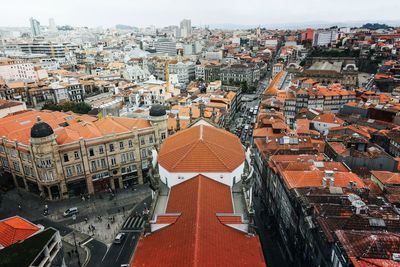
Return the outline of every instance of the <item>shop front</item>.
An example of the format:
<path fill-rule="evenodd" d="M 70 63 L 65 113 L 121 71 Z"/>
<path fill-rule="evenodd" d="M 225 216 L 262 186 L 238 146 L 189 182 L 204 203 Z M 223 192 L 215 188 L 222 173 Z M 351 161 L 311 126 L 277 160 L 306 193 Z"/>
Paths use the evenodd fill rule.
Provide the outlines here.
<path fill-rule="evenodd" d="M 93 185 L 94 191 L 94 193 L 98 193 L 108 191 L 110 187 L 110 175 L 108 171 L 100 173 L 99 173 L 92 176 Z"/>
<path fill-rule="evenodd" d="M 147 183 L 150 180 L 149 175 L 149 162 L 147 161 L 142 161 L 142 172 L 143 180 L 143 184 Z"/>
<path fill-rule="evenodd" d="M 31 192 L 35 194 L 40 195 L 40 192 L 39 187 L 37 183 L 29 180 L 27 178 L 26 182 L 28 187 L 29 192 Z"/>
<path fill-rule="evenodd" d="M 122 180 L 124 188 L 127 188 L 138 184 L 139 182 L 138 172 L 136 166 L 137 165 L 129 165 L 131 166 L 123 167 L 121 168 L 122 178 Z"/>
<path fill-rule="evenodd" d="M 5 191 L 11 190 L 11 189 L 15 188 L 15 185 L 12 174 L 8 172 L 4 172 L 0 174 L 0 190 Z"/>
<path fill-rule="evenodd" d="M 67 183 L 67 188 L 69 197 L 78 196 L 80 196 L 88 193 L 87 187 L 86 180 L 84 179 L 80 180 Z"/>

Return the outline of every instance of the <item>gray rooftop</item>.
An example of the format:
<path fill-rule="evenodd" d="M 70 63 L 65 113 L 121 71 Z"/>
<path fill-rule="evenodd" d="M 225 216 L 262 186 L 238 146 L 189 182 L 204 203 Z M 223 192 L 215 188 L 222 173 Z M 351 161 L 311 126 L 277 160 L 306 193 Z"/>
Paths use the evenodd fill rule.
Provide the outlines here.
<path fill-rule="evenodd" d="M 315 62 L 308 70 L 325 71 L 334 71 L 340 73 L 342 68 L 343 63 L 341 62 L 335 62 L 331 63 L 327 61 L 317 61 L 319 62 Z"/>

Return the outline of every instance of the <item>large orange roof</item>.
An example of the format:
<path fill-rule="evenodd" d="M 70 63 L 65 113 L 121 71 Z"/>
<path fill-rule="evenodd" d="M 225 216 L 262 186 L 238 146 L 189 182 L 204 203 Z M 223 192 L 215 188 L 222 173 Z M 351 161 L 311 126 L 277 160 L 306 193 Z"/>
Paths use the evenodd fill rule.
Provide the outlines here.
<path fill-rule="evenodd" d="M 16 216 L 15 217 L 11 217 L 7 219 L 0 221 L 0 246 L 6 247 L 23 240 L 27 238 L 40 230 L 40 228 L 26 220 L 20 217 Z"/>
<path fill-rule="evenodd" d="M 135 128 L 144 128 L 151 127 L 150 121 L 143 119 L 137 119 L 117 117 L 107 117 L 100 119 L 87 115 L 79 115 L 71 113 L 67 113 L 54 111 L 40 111 L 28 110 L 30 111 L 23 112 L 0 119 L 0 136 L 5 136 L 10 140 L 17 140 L 21 143 L 27 145 L 29 144 L 30 136 L 30 130 L 39 117 L 48 124 L 54 131 L 57 137 L 56 139 L 58 144 L 66 144 L 78 141 L 81 137 L 86 139 L 97 138 L 105 135 L 123 133 L 132 131 Z"/>
<path fill-rule="evenodd" d="M 289 189 L 295 188 L 316 187 L 322 187 L 322 180 L 324 176 L 324 171 L 315 170 L 313 171 L 284 171 L 283 174 L 284 179 Z M 364 183 L 356 174 L 349 172 L 334 172 L 334 186 L 339 187 L 347 187 L 350 181 L 355 182 L 357 188 L 361 188 L 366 187 Z"/>
<path fill-rule="evenodd" d="M 171 172 L 231 172 L 241 165 L 245 159 L 244 150 L 238 138 L 234 135 L 224 130 L 216 128 L 212 126 L 198 125 L 179 132 L 166 139 L 162 145 L 158 157 L 158 161 L 161 166 Z"/>
<path fill-rule="evenodd" d="M 176 222 L 169 226 L 141 238 L 138 244 L 131 266 L 150 266 L 154 267 L 163 266 L 185 267 L 196 266 L 218 267 L 223 266 L 265 266 L 259 239 L 255 236 L 251 236 L 227 226 L 219 220 L 217 213 L 234 213 L 230 187 L 201 175 L 199 175 L 172 187 L 170 193 L 166 213 L 181 213 Z"/>
<path fill-rule="evenodd" d="M 344 121 L 336 116 L 335 114 L 329 113 L 325 113 L 327 114 L 322 114 L 314 118 L 313 121 L 321 122 L 326 123 L 330 123 L 334 124 L 343 125 L 344 123 Z"/>
<path fill-rule="evenodd" d="M 386 171 L 371 171 L 371 174 L 375 176 L 378 180 L 384 184 L 393 185 L 400 185 L 400 174 Z"/>

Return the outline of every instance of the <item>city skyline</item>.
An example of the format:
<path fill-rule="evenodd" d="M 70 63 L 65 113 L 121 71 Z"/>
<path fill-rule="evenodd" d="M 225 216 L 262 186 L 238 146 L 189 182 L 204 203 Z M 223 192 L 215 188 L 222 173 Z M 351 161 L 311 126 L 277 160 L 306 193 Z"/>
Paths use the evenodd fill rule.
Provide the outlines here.
<path fill-rule="evenodd" d="M 48 25 L 49 18 L 54 18 L 57 25 L 64 25 L 98 27 L 112 27 L 119 24 L 141 27 L 152 25 L 159 27 L 171 25 L 178 25 L 181 20 L 185 18 L 191 19 L 192 25 L 199 26 L 209 25 L 242 26 L 268 25 L 285 27 L 285 25 L 294 26 L 299 23 L 303 25 L 333 24 L 339 22 L 349 23 L 394 21 L 397 25 L 399 21 L 396 11 L 400 9 L 400 2 L 393 0 L 386 1 L 385 6 L 379 5 L 372 1 L 364 1 L 358 0 L 349 2 L 341 0 L 335 2 L 310 0 L 305 4 L 292 0 L 288 0 L 283 3 L 274 3 L 270 1 L 251 0 L 244 5 L 238 5 L 234 6 L 226 0 L 211 3 L 206 1 L 199 6 L 192 1 L 160 1 L 132 3 L 126 0 L 120 0 L 115 3 L 102 0 L 95 2 L 91 0 L 79 3 L 79 10 L 74 3 L 78 1 L 59 1 L 55 3 L 48 0 L 43 0 L 32 2 L 28 2 L 21 0 L 3 3 L 3 10 L 8 10 L 0 19 L 0 26 L 5 27 L 9 26 L 28 27 L 30 17 L 34 17 L 44 26 Z M 171 16 L 175 13 L 186 15 Z M 228 5 L 230 10 L 224 10 Z M 384 21 L 381 14 L 385 14 Z M 260 6 L 265 8 L 254 8 Z M 70 14 L 74 14 L 73 19 Z"/>

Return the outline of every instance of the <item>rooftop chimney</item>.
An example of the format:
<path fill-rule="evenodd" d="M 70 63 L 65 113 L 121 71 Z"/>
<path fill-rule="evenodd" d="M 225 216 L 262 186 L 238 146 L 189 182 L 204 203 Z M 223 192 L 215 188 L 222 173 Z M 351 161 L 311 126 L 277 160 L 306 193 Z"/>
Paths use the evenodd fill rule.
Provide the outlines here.
<path fill-rule="evenodd" d="M 327 186 L 327 182 L 329 182 L 329 187 L 333 187 L 334 185 L 334 172 L 330 170 L 325 170 L 324 172 L 324 176 L 322 181 L 323 187 L 326 187 Z"/>
<path fill-rule="evenodd" d="M 333 176 L 330 178 L 330 185 L 329 183 L 330 187 L 332 187 L 334 186 L 334 182 L 335 180 Z"/>
<path fill-rule="evenodd" d="M 325 188 L 327 185 L 327 179 L 328 178 L 324 177 L 322 179 L 322 186 Z"/>

